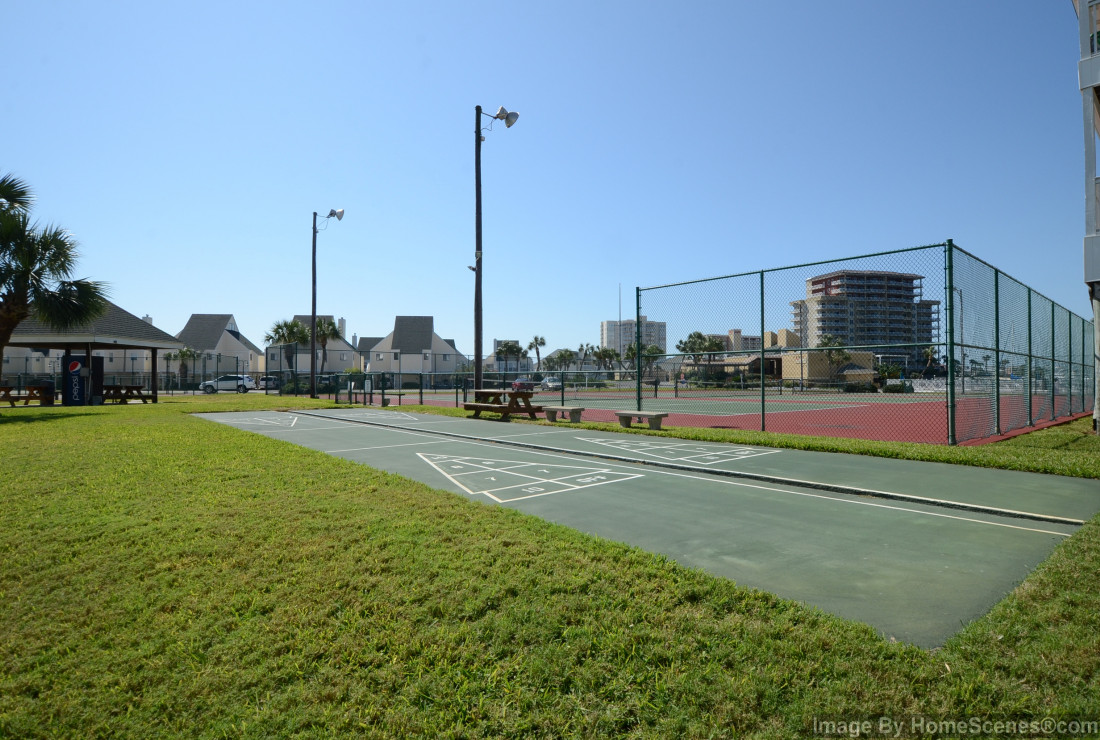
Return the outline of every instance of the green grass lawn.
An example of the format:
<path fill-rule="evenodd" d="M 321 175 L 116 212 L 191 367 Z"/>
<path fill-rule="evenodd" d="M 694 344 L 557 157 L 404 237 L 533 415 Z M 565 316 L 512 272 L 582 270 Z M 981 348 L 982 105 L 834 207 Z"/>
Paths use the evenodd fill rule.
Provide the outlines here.
<path fill-rule="evenodd" d="M 883 641 L 869 627 L 692 570 L 658 556 L 299 447 L 193 418 L 190 412 L 332 405 L 306 399 L 219 395 L 215 397 L 163 397 L 158 405 L 0 410 L 0 564 L 0 737 L 564 737 L 808 737 L 818 721 L 925 715 L 939 719 L 1100 718 L 1100 519 L 1089 521 L 998 606 L 935 652 Z M 1099 450 L 1088 420 L 985 447 L 948 448 L 749 435 L 755 442 L 1004 466 L 1097 477 Z M 693 439 L 751 441 L 697 430 L 673 430 Z"/>

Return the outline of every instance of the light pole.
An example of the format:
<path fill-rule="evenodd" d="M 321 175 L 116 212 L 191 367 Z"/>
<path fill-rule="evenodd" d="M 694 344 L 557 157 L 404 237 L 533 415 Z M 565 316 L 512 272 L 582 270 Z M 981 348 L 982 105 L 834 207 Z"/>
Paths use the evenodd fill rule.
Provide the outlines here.
<path fill-rule="evenodd" d="M 515 123 L 519 116 L 517 112 L 509 112 L 502 105 L 495 115 L 484 114 L 480 105 L 475 108 L 475 237 L 476 241 L 474 270 L 475 274 L 474 321 L 474 389 L 479 391 L 482 387 L 482 279 L 483 275 L 482 258 L 482 217 L 481 194 L 481 144 L 484 138 L 482 134 L 481 119 L 483 115 L 495 120 L 504 120 L 507 129 Z"/>
<path fill-rule="evenodd" d="M 313 212 L 312 241 L 312 293 L 310 335 L 310 348 L 311 352 L 310 371 L 310 398 L 318 398 L 316 391 L 316 328 L 317 320 L 316 313 L 317 291 L 317 269 L 316 264 L 317 242 L 317 212 Z M 338 221 L 343 219 L 344 209 L 331 209 L 329 214 L 325 217 L 325 221 L 335 216 Z"/>

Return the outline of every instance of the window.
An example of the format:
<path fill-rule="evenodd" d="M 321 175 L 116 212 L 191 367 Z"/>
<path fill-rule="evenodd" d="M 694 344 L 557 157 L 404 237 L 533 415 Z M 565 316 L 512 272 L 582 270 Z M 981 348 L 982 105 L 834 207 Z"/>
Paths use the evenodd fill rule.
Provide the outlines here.
<path fill-rule="evenodd" d="M 270 355 L 269 359 L 272 361 L 276 361 L 278 358 L 278 353 L 276 352 L 271 352 Z"/>
<path fill-rule="evenodd" d="M 442 360 L 446 362 L 447 361 L 450 359 L 448 354 L 443 354 L 442 356 Z"/>
<path fill-rule="evenodd" d="M 345 352 L 341 352 L 340 355 L 340 361 L 345 362 L 343 361 L 347 361 L 347 353 Z"/>
<path fill-rule="evenodd" d="M 383 360 L 383 354 L 381 353 L 377 353 L 376 358 L 376 360 L 380 361 Z"/>
<path fill-rule="evenodd" d="M 400 357 L 400 352 L 394 352 L 394 360 L 395 362 L 399 361 Z"/>

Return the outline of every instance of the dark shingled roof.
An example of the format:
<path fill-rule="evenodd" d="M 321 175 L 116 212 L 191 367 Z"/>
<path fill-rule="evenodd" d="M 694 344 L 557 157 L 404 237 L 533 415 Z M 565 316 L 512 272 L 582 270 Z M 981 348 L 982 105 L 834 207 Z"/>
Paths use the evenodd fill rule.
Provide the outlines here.
<path fill-rule="evenodd" d="M 34 318 L 29 318 L 20 323 L 13 332 L 9 345 L 25 347 L 63 347 L 67 345 L 91 345 L 99 347 L 179 349 L 184 346 L 178 339 L 108 301 L 107 311 L 97 319 L 66 331 L 56 331 L 47 324 Z"/>
<path fill-rule="evenodd" d="M 250 350 L 258 354 L 264 354 L 261 350 L 237 331 L 226 329 L 233 318 L 231 314 L 192 314 L 186 326 L 179 333 L 176 337 L 186 346 L 198 351 L 209 351 L 217 347 L 223 333 L 228 333 L 240 342 Z"/>
<path fill-rule="evenodd" d="M 433 332 L 433 316 L 398 316 L 395 320 L 395 325 L 392 344 L 393 349 L 405 353 L 414 353 L 432 349 Z"/>
<path fill-rule="evenodd" d="M 361 337 L 358 341 L 357 351 L 363 353 L 368 352 L 372 349 L 384 339 L 384 337 L 373 337 L 369 338 L 365 337 Z"/>

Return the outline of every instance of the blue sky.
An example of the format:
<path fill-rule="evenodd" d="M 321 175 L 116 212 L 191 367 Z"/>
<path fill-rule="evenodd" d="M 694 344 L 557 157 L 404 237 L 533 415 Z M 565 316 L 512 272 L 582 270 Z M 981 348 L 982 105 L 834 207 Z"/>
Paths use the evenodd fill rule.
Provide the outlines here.
<path fill-rule="evenodd" d="M 1092 316 L 1083 279 L 1084 179 L 1076 17 L 1070 1 L 978 0 L 787 2 L 297 2 L 85 3 L 58 0 L 5 6 L 6 110 L 0 121 L 0 170 L 26 179 L 36 191 L 35 218 L 70 229 L 82 245 L 78 276 L 109 282 L 113 301 L 175 335 L 193 313 L 233 313 L 246 336 L 259 345 L 273 322 L 310 311 L 311 212 L 347 211 L 318 235 L 318 312 L 346 318 L 349 335 L 381 336 L 392 330 L 394 315 L 434 315 L 436 330 L 468 354 L 473 349 L 474 105 L 520 111 L 515 127 L 493 126 L 483 146 L 485 341 L 545 336 L 550 349 L 598 342 L 600 320 L 631 315 L 635 288 L 940 242 L 947 238 L 1086 318 Z"/>

